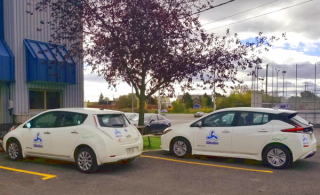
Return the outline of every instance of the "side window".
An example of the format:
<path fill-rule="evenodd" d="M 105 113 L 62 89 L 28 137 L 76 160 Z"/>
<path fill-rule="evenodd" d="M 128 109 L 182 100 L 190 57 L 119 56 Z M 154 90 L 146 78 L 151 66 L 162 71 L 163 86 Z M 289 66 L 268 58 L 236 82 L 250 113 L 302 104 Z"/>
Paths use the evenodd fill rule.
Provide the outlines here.
<path fill-rule="evenodd" d="M 158 119 L 160 120 L 164 120 L 164 118 L 160 115 L 158 115 Z"/>
<path fill-rule="evenodd" d="M 240 126 L 246 126 L 259 125 L 264 124 L 269 122 L 269 114 L 262 113 L 246 112 L 241 112 L 240 116 L 239 117 L 237 125 Z"/>
<path fill-rule="evenodd" d="M 235 112 L 221 112 L 223 113 L 219 113 L 211 115 L 203 119 L 202 124 L 203 127 L 223 127 L 232 126 L 232 124 L 234 120 L 235 116 Z"/>
<path fill-rule="evenodd" d="M 83 123 L 87 116 L 88 115 L 78 113 L 64 112 L 62 114 L 61 127 L 75 126 L 80 125 Z"/>
<path fill-rule="evenodd" d="M 158 121 L 157 115 L 153 115 L 151 119 L 151 120 Z"/>
<path fill-rule="evenodd" d="M 59 112 L 50 112 L 41 115 L 31 121 L 30 120 L 31 126 L 31 128 L 50 128 L 57 127 L 57 123 L 59 119 Z"/>

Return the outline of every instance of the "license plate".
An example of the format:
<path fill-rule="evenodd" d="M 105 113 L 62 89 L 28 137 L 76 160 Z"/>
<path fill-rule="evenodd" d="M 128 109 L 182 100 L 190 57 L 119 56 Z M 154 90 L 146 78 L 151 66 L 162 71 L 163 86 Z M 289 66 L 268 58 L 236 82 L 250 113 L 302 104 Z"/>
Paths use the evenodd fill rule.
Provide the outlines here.
<path fill-rule="evenodd" d="M 128 156 L 129 155 L 134 154 L 134 148 L 128 148 L 127 151 Z"/>

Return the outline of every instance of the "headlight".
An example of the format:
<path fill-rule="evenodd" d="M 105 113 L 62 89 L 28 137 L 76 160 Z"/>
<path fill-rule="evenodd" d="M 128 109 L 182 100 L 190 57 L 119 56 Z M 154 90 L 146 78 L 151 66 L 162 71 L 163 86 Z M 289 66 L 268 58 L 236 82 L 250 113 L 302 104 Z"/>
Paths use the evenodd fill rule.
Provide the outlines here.
<path fill-rule="evenodd" d="M 16 125 L 12 126 L 9 130 L 9 132 L 15 130 L 18 126 L 19 125 Z"/>
<path fill-rule="evenodd" d="M 170 128 L 168 128 L 164 130 L 163 133 L 164 134 L 166 134 L 170 132 L 171 131 L 173 130 Z"/>

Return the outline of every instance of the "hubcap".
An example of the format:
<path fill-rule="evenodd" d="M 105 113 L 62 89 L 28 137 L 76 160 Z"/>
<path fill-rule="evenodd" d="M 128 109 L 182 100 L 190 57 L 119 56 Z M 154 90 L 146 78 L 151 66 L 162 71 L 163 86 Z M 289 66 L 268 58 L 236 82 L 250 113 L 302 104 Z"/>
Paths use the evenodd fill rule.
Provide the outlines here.
<path fill-rule="evenodd" d="M 14 159 L 18 157 L 19 150 L 17 144 L 15 143 L 10 143 L 9 147 L 8 148 L 8 153 L 11 159 Z"/>
<path fill-rule="evenodd" d="M 179 156 L 183 156 L 185 155 L 187 151 L 187 147 L 185 143 L 182 141 L 179 141 L 175 142 L 175 143 L 173 147 L 174 153 Z"/>
<path fill-rule="evenodd" d="M 81 169 L 85 171 L 89 170 L 92 165 L 92 158 L 90 154 L 88 152 L 84 151 L 80 153 L 78 157 L 78 164 Z"/>
<path fill-rule="evenodd" d="M 271 165 L 278 167 L 283 165 L 284 163 L 285 165 L 286 159 L 286 154 L 281 149 L 275 148 L 271 150 L 270 150 L 267 155 L 268 161 Z"/>

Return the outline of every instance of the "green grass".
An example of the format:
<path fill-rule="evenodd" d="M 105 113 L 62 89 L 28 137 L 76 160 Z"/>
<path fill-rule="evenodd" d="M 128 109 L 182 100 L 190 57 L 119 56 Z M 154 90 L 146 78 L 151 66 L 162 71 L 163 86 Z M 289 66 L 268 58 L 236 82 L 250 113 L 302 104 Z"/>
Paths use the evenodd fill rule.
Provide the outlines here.
<path fill-rule="evenodd" d="M 144 145 L 144 150 L 148 150 L 161 149 L 160 147 L 161 143 L 161 139 L 158 135 L 158 137 L 150 137 L 150 139 L 151 147 L 149 147 L 148 137 L 144 137 L 143 139 Z"/>
<path fill-rule="evenodd" d="M 320 145 L 318 145 L 317 148 L 320 148 Z"/>

